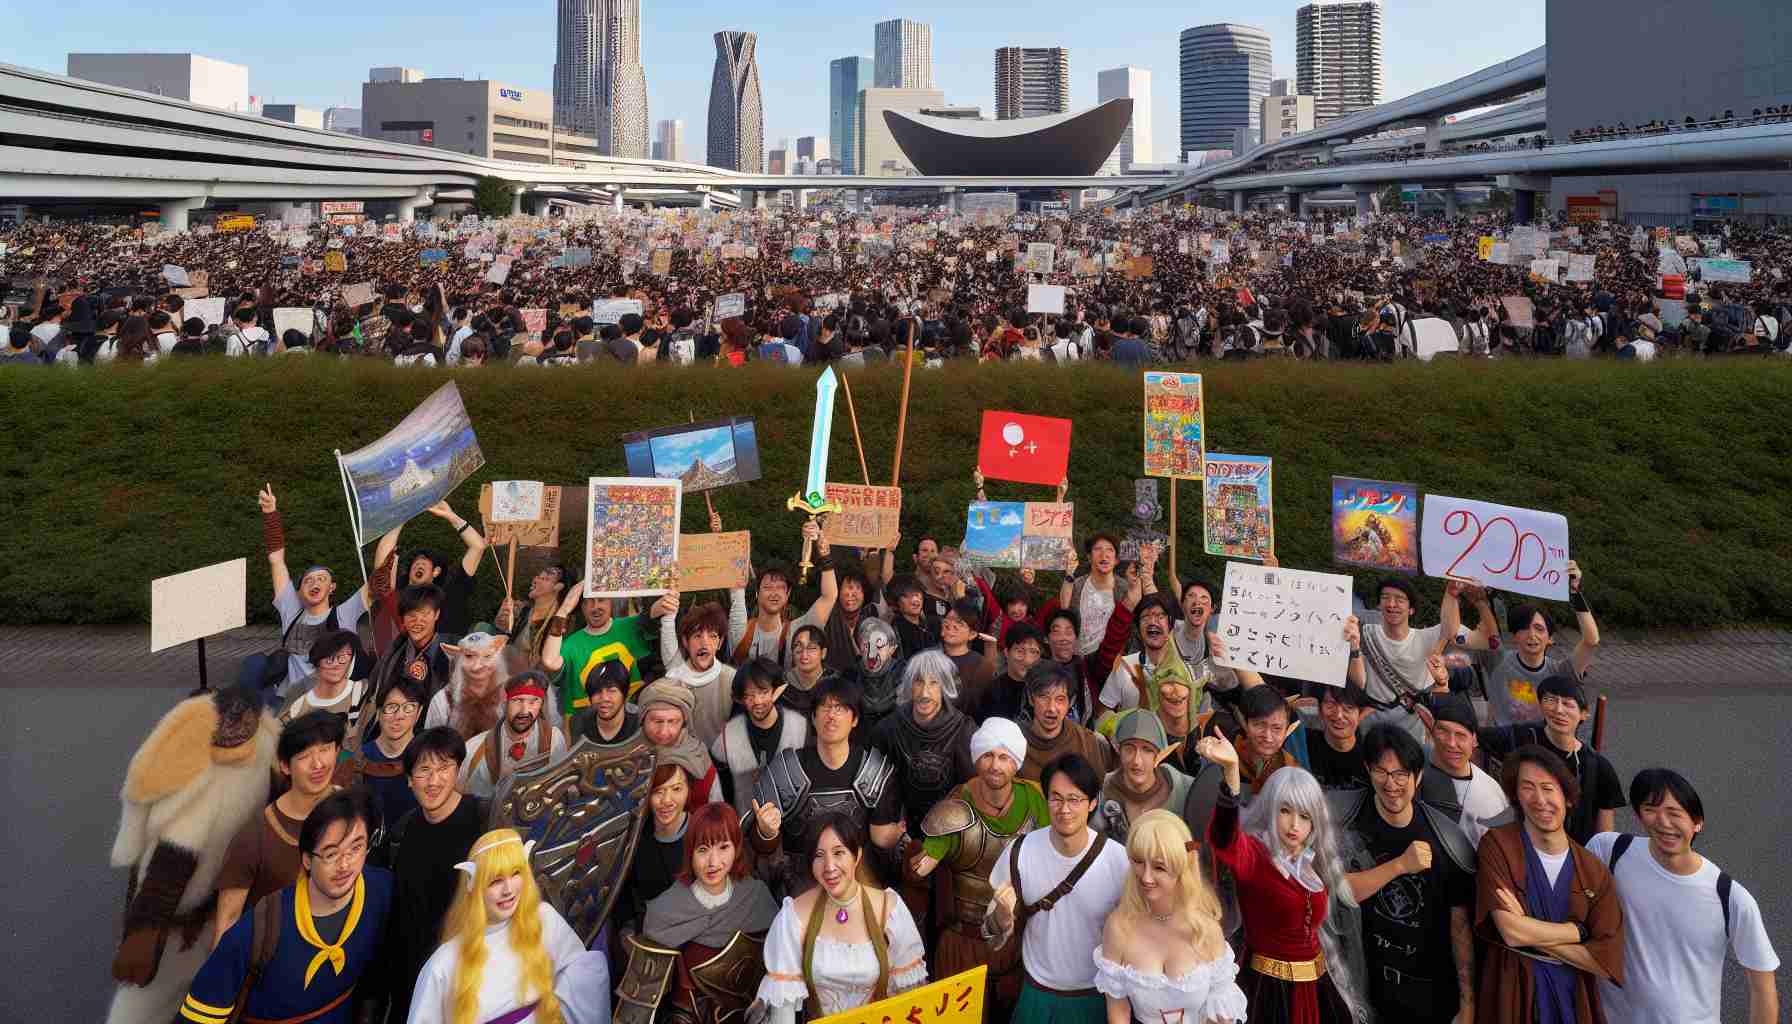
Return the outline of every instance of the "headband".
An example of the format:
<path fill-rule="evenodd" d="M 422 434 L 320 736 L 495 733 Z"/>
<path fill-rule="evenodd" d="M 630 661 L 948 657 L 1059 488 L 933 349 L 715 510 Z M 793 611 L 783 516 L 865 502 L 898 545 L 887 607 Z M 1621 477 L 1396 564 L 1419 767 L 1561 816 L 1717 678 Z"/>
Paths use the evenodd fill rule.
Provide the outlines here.
<path fill-rule="evenodd" d="M 468 860 L 455 864 L 456 869 L 466 874 L 466 890 L 471 893 L 477 877 L 477 866 L 475 859 L 484 853 L 510 843 L 523 843 L 525 860 L 529 859 L 536 844 L 534 839 L 524 842 L 513 833 L 484 845 L 477 846 L 470 851 Z"/>
<path fill-rule="evenodd" d="M 542 683 L 534 679 L 530 679 L 520 682 L 513 682 L 505 687 L 505 693 L 506 699 L 528 696 L 532 696 L 546 700 L 546 690 Z"/>

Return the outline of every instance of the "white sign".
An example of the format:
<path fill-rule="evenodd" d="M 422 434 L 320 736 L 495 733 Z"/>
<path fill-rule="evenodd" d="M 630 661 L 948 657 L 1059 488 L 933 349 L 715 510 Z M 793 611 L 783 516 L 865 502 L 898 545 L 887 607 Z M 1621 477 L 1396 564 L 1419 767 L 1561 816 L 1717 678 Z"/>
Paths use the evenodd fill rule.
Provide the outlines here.
<path fill-rule="evenodd" d="M 1566 282 L 1590 282 L 1594 279 L 1596 256 L 1592 254 L 1573 254 L 1569 256 Z"/>
<path fill-rule="evenodd" d="M 1557 260 L 1548 258 L 1533 258 L 1530 263 L 1529 273 L 1533 276 L 1549 283 L 1555 283 L 1557 278 L 1559 265 Z"/>
<path fill-rule="evenodd" d="M 593 322 L 599 325 L 618 324 L 622 316 L 629 313 L 642 314 L 643 302 L 637 299 L 609 299 L 593 301 Z"/>
<path fill-rule="evenodd" d="M 1029 284 L 1026 311 L 1030 313 L 1064 314 L 1066 286 L 1054 285 Z"/>
<path fill-rule="evenodd" d="M 324 201 L 319 204 L 322 215 L 345 214 L 364 214 L 364 201 L 356 201 Z"/>
<path fill-rule="evenodd" d="M 238 559 L 153 580 L 151 584 L 151 653 L 191 641 L 246 625 L 246 558 Z"/>
<path fill-rule="evenodd" d="M 489 522 L 496 523 L 534 522 L 541 519 L 543 511 L 544 485 L 541 481 L 497 481 L 492 484 L 492 497 Z"/>
<path fill-rule="evenodd" d="M 1563 515 L 1427 493 L 1423 500 L 1421 552 L 1425 574 L 1435 577 L 1474 582 L 1499 589 L 1557 601 L 1568 597 L 1567 563 L 1570 557 L 1567 519 Z"/>
<path fill-rule="evenodd" d="M 715 316 L 717 320 L 744 316 L 745 306 L 745 293 L 736 292 L 718 296 L 715 301 Z"/>
<path fill-rule="evenodd" d="M 1230 262 L 1230 251 L 1229 242 L 1216 240 L 1212 244 L 1211 259 L 1214 264 L 1225 265 Z"/>
<path fill-rule="evenodd" d="M 1752 277 L 1752 264 L 1748 261 L 1708 257 L 1700 262 L 1702 280 L 1708 283 L 1717 282 L 1750 283 Z"/>
<path fill-rule="evenodd" d="M 511 267 L 511 262 L 508 258 L 501 261 L 495 261 L 485 275 L 485 281 L 493 284 L 502 285 L 506 283 Z"/>
<path fill-rule="evenodd" d="M 190 282 L 187 272 L 184 268 L 174 265 L 165 265 L 162 270 L 162 275 L 168 284 L 175 287 L 190 287 Z"/>
<path fill-rule="evenodd" d="M 1234 561 L 1226 564 L 1220 631 L 1227 648 L 1227 657 L 1213 659 L 1221 665 L 1338 686 L 1345 686 L 1349 649 L 1344 637 L 1345 622 L 1352 613 L 1352 579 L 1347 575 L 1269 567 Z"/>
<path fill-rule="evenodd" d="M 342 291 L 341 298 L 344 305 L 352 309 L 374 302 L 374 292 L 373 281 L 346 286 Z"/>
<path fill-rule="evenodd" d="M 208 327 L 223 324 L 226 298 L 221 296 L 196 299 L 187 300 L 183 306 L 184 315 L 188 318 L 197 317 Z"/>
<path fill-rule="evenodd" d="M 278 307 L 273 310 L 273 318 L 276 340 L 283 338 L 287 329 L 296 329 L 310 339 L 315 330 L 315 320 L 312 309 L 305 307 Z"/>
<path fill-rule="evenodd" d="M 1429 361 L 1438 353 L 1457 354 L 1460 350 L 1460 345 L 1454 329 L 1448 321 L 1434 316 L 1408 321 L 1407 327 L 1416 357 L 1422 361 Z"/>

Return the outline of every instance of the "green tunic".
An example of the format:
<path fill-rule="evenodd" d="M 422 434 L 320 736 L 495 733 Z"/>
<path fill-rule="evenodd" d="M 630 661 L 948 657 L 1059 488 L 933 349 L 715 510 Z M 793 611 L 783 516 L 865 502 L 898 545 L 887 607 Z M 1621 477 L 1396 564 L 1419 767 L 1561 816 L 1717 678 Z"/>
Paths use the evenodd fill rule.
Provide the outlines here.
<path fill-rule="evenodd" d="M 1049 811 L 1046 799 L 1038 784 L 1030 780 L 1017 778 L 1013 782 L 1014 798 L 1006 814 L 998 818 L 992 818 L 984 814 L 971 795 L 971 784 L 967 782 L 954 791 L 949 798 L 963 799 L 982 818 L 991 830 L 1001 835 L 1015 835 L 1029 820 L 1034 829 L 1049 827 L 1050 822 Z M 942 863 L 948 862 L 959 853 L 959 838 L 957 834 L 926 838 L 923 844 L 923 853 Z"/>

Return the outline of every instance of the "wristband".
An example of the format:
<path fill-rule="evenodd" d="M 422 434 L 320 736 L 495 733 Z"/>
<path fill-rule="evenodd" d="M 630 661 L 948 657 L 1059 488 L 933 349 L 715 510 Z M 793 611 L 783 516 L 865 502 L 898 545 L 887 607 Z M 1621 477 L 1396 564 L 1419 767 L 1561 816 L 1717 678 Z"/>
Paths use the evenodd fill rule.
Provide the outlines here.
<path fill-rule="evenodd" d="M 1583 922 L 1573 922 L 1579 934 L 1579 943 L 1584 944 L 1590 939 L 1590 931 Z"/>
<path fill-rule="evenodd" d="M 271 554 L 276 551 L 283 550 L 286 545 L 282 519 L 279 510 L 264 513 L 263 531 L 264 535 L 264 546 L 267 553 Z"/>
<path fill-rule="evenodd" d="M 568 615 L 556 615 L 548 622 L 547 635 L 551 637 L 563 637 L 569 630 L 570 620 Z"/>
<path fill-rule="evenodd" d="M 1577 612 L 1591 613 L 1590 607 L 1583 593 L 1578 590 L 1572 590 L 1569 595 L 1569 602 L 1571 609 Z"/>
<path fill-rule="evenodd" d="M 819 571 L 825 572 L 833 570 L 835 567 L 831 549 L 828 553 L 822 554 L 816 554 L 814 562 L 814 567 Z"/>

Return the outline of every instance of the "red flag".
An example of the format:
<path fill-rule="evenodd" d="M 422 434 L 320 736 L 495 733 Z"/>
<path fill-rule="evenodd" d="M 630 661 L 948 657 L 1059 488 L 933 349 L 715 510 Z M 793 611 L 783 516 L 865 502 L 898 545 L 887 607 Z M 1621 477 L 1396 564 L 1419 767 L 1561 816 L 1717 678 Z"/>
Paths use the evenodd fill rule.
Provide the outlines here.
<path fill-rule="evenodd" d="M 1072 428 L 1072 421 L 1065 419 L 986 410 L 983 414 L 977 466 L 985 478 L 1055 486 L 1066 477 Z"/>
<path fill-rule="evenodd" d="M 1681 275 L 1661 275 L 1661 288 L 1664 298 L 1672 300 L 1685 300 L 1685 277 Z"/>

